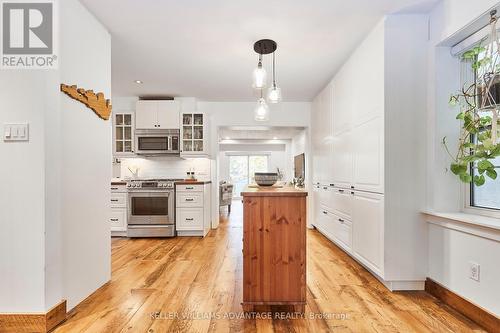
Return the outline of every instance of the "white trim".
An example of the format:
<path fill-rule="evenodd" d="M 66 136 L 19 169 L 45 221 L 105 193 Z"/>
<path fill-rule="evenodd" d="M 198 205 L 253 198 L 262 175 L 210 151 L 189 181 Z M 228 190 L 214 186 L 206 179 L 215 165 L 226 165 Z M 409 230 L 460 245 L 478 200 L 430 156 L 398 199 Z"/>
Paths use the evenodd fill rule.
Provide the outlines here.
<path fill-rule="evenodd" d="M 251 151 L 226 151 L 225 154 L 227 156 L 268 156 L 272 155 L 272 152 L 266 151 L 268 152 L 263 152 L 255 151 L 257 152 Z"/>
<path fill-rule="evenodd" d="M 469 214 L 458 212 L 434 212 L 431 211 L 427 212 L 423 212 L 426 222 L 432 224 L 442 227 L 466 233 L 480 237 L 500 242 L 500 219 L 486 217 L 479 215 Z"/>
<path fill-rule="evenodd" d="M 482 216 L 490 218 L 500 219 L 500 210 L 480 207 L 472 206 L 471 203 L 471 184 L 463 184 L 462 197 L 462 211 L 464 214 Z"/>

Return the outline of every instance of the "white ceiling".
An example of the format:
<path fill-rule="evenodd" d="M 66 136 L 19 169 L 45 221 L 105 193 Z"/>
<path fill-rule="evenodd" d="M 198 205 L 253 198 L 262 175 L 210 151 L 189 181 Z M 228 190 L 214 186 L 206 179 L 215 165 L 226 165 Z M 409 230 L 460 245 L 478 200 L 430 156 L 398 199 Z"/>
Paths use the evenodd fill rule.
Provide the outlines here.
<path fill-rule="evenodd" d="M 173 96 L 193 96 L 202 100 L 235 101 L 255 100 L 255 94 L 251 88 L 251 73 L 257 62 L 257 56 L 253 50 L 253 42 L 263 38 L 273 39 L 278 43 L 277 58 L 277 80 L 283 91 L 283 98 L 287 101 L 307 101 L 312 99 L 331 77 L 356 46 L 384 14 L 400 11 L 427 11 L 436 0 L 257 0 L 249 1 L 219 0 L 80 0 L 108 29 L 112 36 L 112 87 L 114 96 L 164 95 Z M 270 64 L 270 56 L 265 58 L 265 67 Z M 135 84 L 133 80 L 143 80 L 143 85 Z"/>

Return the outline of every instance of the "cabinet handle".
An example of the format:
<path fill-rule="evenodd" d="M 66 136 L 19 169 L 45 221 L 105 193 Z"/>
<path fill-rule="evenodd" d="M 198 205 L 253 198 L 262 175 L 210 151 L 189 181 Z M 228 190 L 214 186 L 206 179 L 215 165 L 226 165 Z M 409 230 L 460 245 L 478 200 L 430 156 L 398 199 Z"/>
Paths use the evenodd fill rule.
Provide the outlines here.
<path fill-rule="evenodd" d="M 118 188 L 116 187 L 111 187 L 111 190 L 118 190 Z"/>
<path fill-rule="evenodd" d="M 356 193 L 353 191 L 349 192 L 353 195 Z"/>
<path fill-rule="evenodd" d="M 186 187 L 187 190 L 192 190 L 195 188 L 193 187 Z"/>
<path fill-rule="evenodd" d="M 336 185 L 334 184 L 328 184 L 332 187 L 334 187 Z"/>
<path fill-rule="evenodd" d="M 338 221 L 342 224 L 344 224 L 345 221 L 344 220 L 339 218 Z"/>
<path fill-rule="evenodd" d="M 356 188 L 354 186 L 350 186 L 351 190 L 352 189 Z"/>
<path fill-rule="evenodd" d="M 158 127 L 161 127 L 161 125 L 158 125 Z"/>
<path fill-rule="evenodd" d="M 194 201 L 194 199 L 192 198 L 186 198 L 185 201 Z"/>
<path fill-rule="evenodd" d="M 343 193 L 345 191 L 343 189 L 339 189 L 338 192 Z"/>
<path fill-rule="evenodd" d="M 193 218 L 187 218 L 184 220 L 188 221 L 192 221 L 195 219 Z"/>
<path fill-rule="evenodd" d="M 111 199 L 111 202 L 118 202 L 118 199 Z"/>
<path fill-rule="evenodd" d="M 327 187 L 323 187 L 324 190 L 327 190 L 329 188 Z"/>
<path fill-rule="evenodd" d="M 327 215 L 328 213 L 325 211 L 323 211 L 323 214 Z"/>
<path fill-rule="evenodd" d="M 116 222 L 119 220 L 117 219 L 110 219 L 111 221 Z"/>

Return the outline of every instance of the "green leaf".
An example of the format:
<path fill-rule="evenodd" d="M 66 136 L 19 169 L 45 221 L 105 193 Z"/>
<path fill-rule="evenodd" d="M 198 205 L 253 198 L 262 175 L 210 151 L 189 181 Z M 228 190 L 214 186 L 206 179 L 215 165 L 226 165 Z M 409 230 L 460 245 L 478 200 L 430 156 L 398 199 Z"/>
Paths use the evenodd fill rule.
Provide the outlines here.
<path fill-rule="evenodd" d="M 488 169 L 494 168 L 494 165 L 488 160 L 482 160 L 478 162 L 478 165 L 477 165 L 480 172 L 483 171 L 483 172 Z"/>
<path fill-rule="evenodd" d="M 486 170 L 486 173 L 488 177 L 494 180 L 497 178 L 497 172 L 493 169 L 490 169 Z"/>
<path fill-rule="evenodd" d="M 476 186 L 480 186 L 484 185 L 485 181 L 485 179 L 484 175 L 476 176 L 478 175 L 474 176 L 474 183 Z"/>
<path fill-rule="evenodd" d="M 461 165 L 454 163 L 453 162 L 450 166 L 450 170 L 456 175 L 460 175 L 468 173 L 467 172 L 467 166 L 465 165 Z"/>
<path fill-rule="evenodd" d="M 464 112 L 460 112 L 456 117 L 457 120 L 463 120 L 465 116 Z"/>
<path fill-rule="evenodd" d="M 472 176 L 470 174 L 466 173 L 462 174 L 460 174 L 459 177 L 462 182 L 466 183 L 470 183 L 472 180 Z"/>

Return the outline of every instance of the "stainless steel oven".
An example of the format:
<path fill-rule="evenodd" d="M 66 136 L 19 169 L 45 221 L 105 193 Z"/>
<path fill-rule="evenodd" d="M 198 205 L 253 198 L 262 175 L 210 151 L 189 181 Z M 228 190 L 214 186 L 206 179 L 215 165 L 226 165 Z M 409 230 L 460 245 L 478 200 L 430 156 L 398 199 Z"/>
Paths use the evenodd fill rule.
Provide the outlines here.
<path fill-rule="evenodd" d="M 180 144 L 179 140 L 180 132 L 178 129 L 166 129 L 166 130 L 155 129 L 153 130 L 136 130 L 135 133 L 135 152 L 138 154 L 149 154 L 153 155 L 160 154 L 179 154 L 180 150 Z"/>
<path fill-rule="evenodd" d="M 130 237 L 170 237 L 175 236 L 175 211 L 174 190 L 173 181 L 169 180 L 134 180 L 129 182 L 127 186 L 129 195 L 128 212 L 128 230 L 127 235 Z"/>

